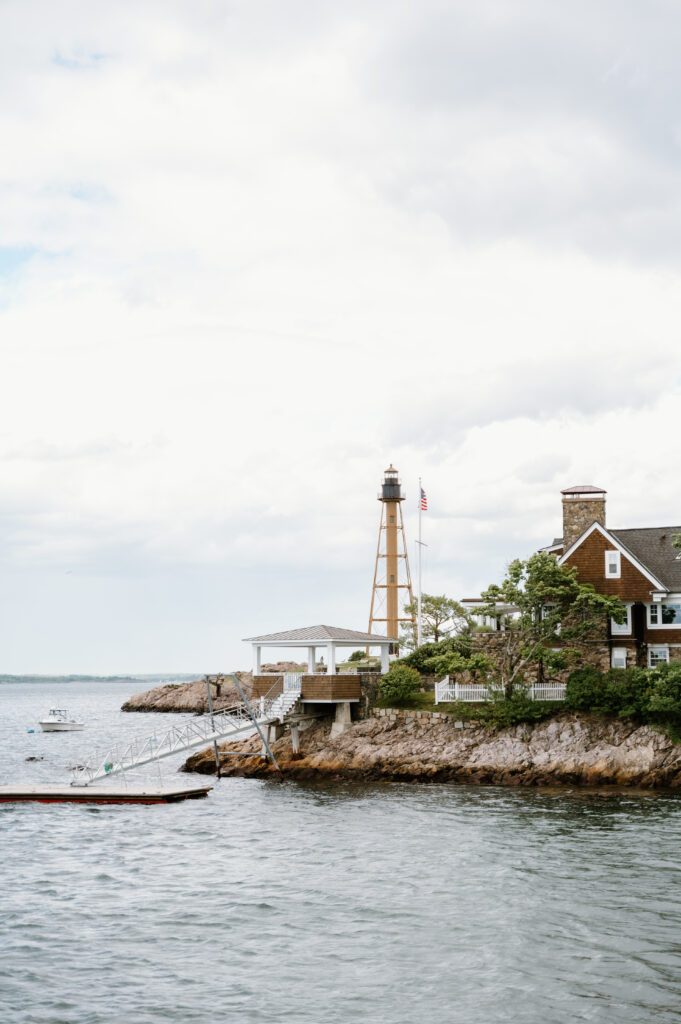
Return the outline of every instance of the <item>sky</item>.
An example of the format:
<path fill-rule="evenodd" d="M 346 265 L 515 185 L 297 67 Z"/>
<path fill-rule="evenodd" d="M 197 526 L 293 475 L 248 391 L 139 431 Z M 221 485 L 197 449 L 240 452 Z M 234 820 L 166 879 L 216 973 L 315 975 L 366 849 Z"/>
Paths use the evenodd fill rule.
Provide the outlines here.
<path fill-rule="evenodd" d="M 681 380 L 681 112 L 681 9 L 669 0 L 558 1 L 322 0 L 0 0 L 0 673 L 217 672 L 251 664 L 243 637 L 319 623 L 367 629 L 380 506 L 375 497 L 389 462 L 401 473 L 409 554 L 414 572 L 418 477 L 426 489 L 424 591 L 469 598 L 500 577 L 511 558 L 526 556 L 561 533 L 560 489 L 585 482 L 608 490 L 607 523 L 614 527 L 681 524 L 677 434 Z"/>

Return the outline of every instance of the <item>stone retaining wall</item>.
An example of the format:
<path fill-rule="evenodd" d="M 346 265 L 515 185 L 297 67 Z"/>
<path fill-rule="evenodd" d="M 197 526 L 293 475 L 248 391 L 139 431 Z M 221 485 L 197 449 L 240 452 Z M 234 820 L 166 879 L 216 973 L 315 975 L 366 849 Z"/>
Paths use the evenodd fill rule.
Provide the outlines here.
<path fill-rule="evenodd" d="M 454 720 L 452 716 L 443 712 L 433 712 L 425 710 L 421 711 L 389 708 L 385 709 L 371 708 L 367 717 L 386 719 L 392 722 L 409 722 L 417 720 L 438 721 L 451 721 L 455 728 L 475 728 L 477 723 L 466 720 Z"/>

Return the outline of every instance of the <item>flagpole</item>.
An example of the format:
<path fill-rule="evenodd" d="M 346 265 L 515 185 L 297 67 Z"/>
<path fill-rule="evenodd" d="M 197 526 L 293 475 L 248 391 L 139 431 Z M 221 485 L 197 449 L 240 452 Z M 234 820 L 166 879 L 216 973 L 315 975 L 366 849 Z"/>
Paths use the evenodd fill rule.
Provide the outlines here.
<path fill-rule="evenodd" d="M 419 507 L 418 551 L 418 588 L 417 611 L 417 647 L 421 647 L 422 637 L 421 608 L 422 604 L 422 507 L 422 495 L 421 478 L 419 478 L 419 487 L 418 491 Z"/>

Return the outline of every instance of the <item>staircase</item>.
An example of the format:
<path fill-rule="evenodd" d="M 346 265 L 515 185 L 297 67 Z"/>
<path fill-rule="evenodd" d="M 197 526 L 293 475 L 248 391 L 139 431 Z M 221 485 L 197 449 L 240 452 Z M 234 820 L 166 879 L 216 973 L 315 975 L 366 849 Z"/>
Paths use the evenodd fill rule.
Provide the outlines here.
<path fill-rule="evenodd" d="M 286 690 L 271 702 L 268 711 L 258 708 L 258 721 L 269 724 L 279 721 L 283 724 L 291 713 L 295 710 L 300 698 L 300 689 L 296 690 Z M 260 698 L 261 702 L 265 701 L 265 698 Z"/>

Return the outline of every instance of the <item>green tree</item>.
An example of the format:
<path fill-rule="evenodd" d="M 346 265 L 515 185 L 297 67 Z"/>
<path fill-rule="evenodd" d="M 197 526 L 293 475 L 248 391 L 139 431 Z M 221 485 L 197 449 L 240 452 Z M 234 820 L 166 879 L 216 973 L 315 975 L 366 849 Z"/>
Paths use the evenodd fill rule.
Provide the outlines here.
<path fill-rule="evenodd" d="M 503 632 L 496 632 L 491 682 L 507 699 L 522 688 L 525 671 L 539 663 L 549 671 L 565 668 L 580 657 L 579 644 L 604 633 L 610 616 L 617 622 L 624 622 L 625 608 L 619 598 L 598 594 L 592 585 L 578 583 L 576 569 L 562 565 L 551 555 L 540 551 L 525 561 L 517 559 L 509 565 L 504 579 L 500 585 L 493 584 L 482 593 L 484 603 L 479 609 L 478 614 L 494 617 L 499 606 L 510 606 L 516 609 Z"/>
<path fill-rule="evenodd" d="M 449 636 L 463 632 L 470 627 L 469 616 L 460 603 L 443 595 L 422 594 L 421 606 L 422 636 L 422 643 L 437 643 Z M 411 623 L 402 623 L 403 637 L 400 645 L 412 650 L 416 648 L 416 625 Z M 405 613 L 416 621 L 418 613 L 418 601 L 405 605 Z"/>

